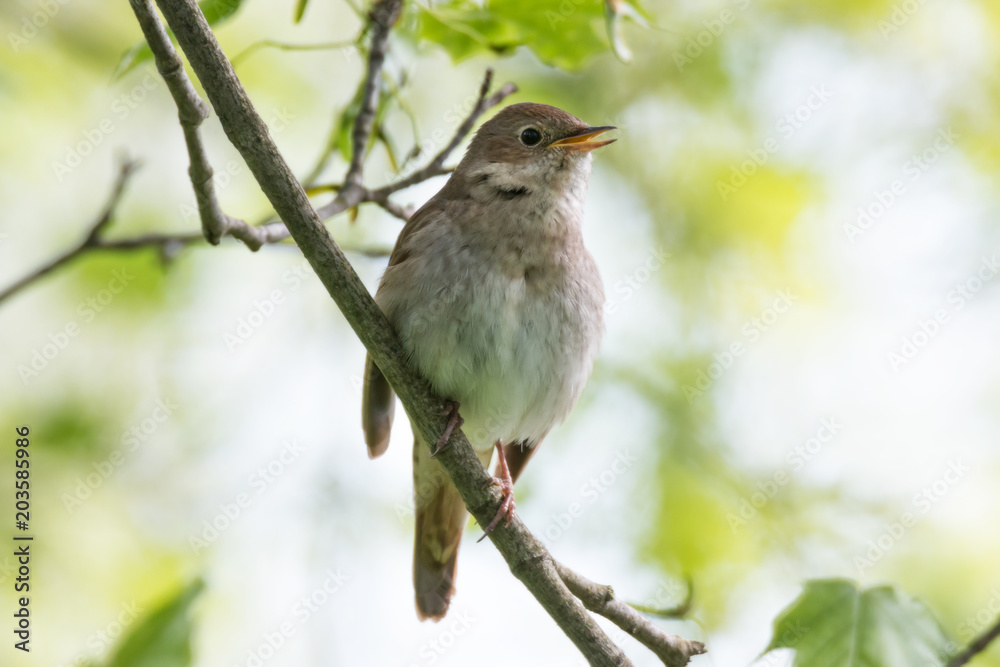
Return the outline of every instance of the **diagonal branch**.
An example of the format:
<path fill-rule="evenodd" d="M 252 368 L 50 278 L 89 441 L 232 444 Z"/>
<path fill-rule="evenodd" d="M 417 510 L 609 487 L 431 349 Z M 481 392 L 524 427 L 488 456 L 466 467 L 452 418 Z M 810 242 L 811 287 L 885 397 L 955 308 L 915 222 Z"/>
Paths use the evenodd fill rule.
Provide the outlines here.
<path fill-rule="evenodd" d="M 166 260 L 186 246 L 196 244 L 203 238 L 217 245 L 226 234 L 238 239 L 254 251 L 266 244 L 279 243 L 289 237 L 289 231 L 279 219 L 253 226 L 225 214 L 218 203 L 212 182 L 213 172 L 199 134 L 199 127 L 208 114 L 208 108 L 198 95 L 186 74 L 182 62 L 155 13 L 141 14 L 137 13 L 137 17 L 148 43 L 153 46 L 157 65 L 178 108 L 179 118 L 191 162 L 189 172 L 196 198 L 203 230 L 203 235 L 155 233 L 111 241 L 100 238 L 107 220 L 93 227 L 87 241 L 52 260 L 0 292 L 0 303 L 39 279 L 65 265 L 86 252 L 101 250 L 132 250 L 155 246 Z M 412 213 L 409 207 L 400 206 L 388 198 L 394 193 L 450 171 L 443 164 L 465 138 L 481 115 L 518 90 L 514 84 L 508 83 L 490 96 L 493 70 L 487 69 L 475 106 L 459 126 L 449 143 L 424 167 L 409 176 L 376 190 L 361 186 L 364 146 L 367 142 L 378 101 L 378 86 L 368 86 L 379 78 L 388 46 L 388 34 L 401 9 L 402 0 L 382 0 L 368 15 L 374 31 L 366 75 L 365 99 L 355 125 L 354 137 L 357 142 L 364 135 L 361 152 L 355 149 L 348 175 L 358 183 L 353 187 L 339 186 L 337 198 L 317 211 L 325 221 L 363 203 L 374 203 L 395 217 L 406 221 Z M 381 256 L 381 250 L 353 250 L 369 256 Z M 115 202 L 125 184 L 123 179 L 116 191 Z M 361 166 L 354 167 L 358 155 L 362 156 Z"/>
<path fill-rule="evenodd" d="M 1000 636 L 1000 617 L 995 622 L 958 654 L 948 662 L 947 667 L 960 667 L 970 662 L 973 658 L 981 653 L 995 640 Z"/>
<path fill-rule="evenodd" d="M 69 250 L 53 259 L 0 292 L 0 303 L 11 297 L 25 287 L 70 262 L 87 251 L 102 246 L 101 236 L 113 218 L 129 180 L 138 168 L 138 162 L 126 160 L 122 164 L 108 200 L 99 216 L 90 226 L 86 235 L 81 242 Z"/>
<path fill-rule="evenodd" d="M 199 127 L 208 116 L 209 110 L 198 95 L 186 74 L 183 63 L 173 47 L 165 28 L 155 13 L 141 14 L 137 11 L 136 15 L 145 38 L 156 56 L 156 66 L 177 106 L 190 160 L 189 174 L 195 193 L 205 238 L 213 245 L 217 245 L 226 234 L 233 236 L 255 251 L 265 244 L 279 239 L 270 237 L 275 230 L 270 227 L 254 227 L 243 221 L 229 216 L 223 212 L 218 202 L 213 185 L 213 172 L 200 136 Z M 136 0 L 129 0 L 135 10 Z"/>
<path fill-rule="evenodd" d="M 475 104 L 470 112 L 458 127 L 448 144 L 438 152 L 428 164 L 408 176 L 377 189 L 357 188 L 356 192 L 361 194 L 358 203 L 365 202 L 375 203 L 394 215 L 408 220 L 409 213 L 391 203 L 390 196 L 400 191 L 435 177 L 451 173 L 451 168 L 445 168 L 444 164 L 471 131 L 478 120 L 485 112 L 501 103 L 518 90 L 514 83 L 506 83 L 498 90 L 490 94 L 493 76 L 493 69 L 487 69 Z M 339 197 L 331 202 L 317 209 L 317 213 L 325 219 L 329 218 L 357 204 Z"/>
<path fill-rule="evenodd" d="M 517 89 L 513 83 L 506 84 L 492 95 L 487 94 L 493 70 L 487 70 L 477 103 L 458 128 L 447 146 L 426 166 L 407 177 L 377 190 L 360 189 L 346 201 L 335 200 L 316 210 L 325 221 L 362 203 L 369 202 L 374 203 L 396 217 L 406 221 L 412 213 L 408 208 L 397 205 L 390 199 L 390 195 L 436 176 L 450 173 L 450 169 L 441 166 L 461 143 L 484 112 L 500 103 Z M 148 247 L 155 247 L 167 258 L 172 257 L 179 249 L 205 241 L 204 234 L 186 233 L 148 233 L 133 237 L 106 241 L 100 234 L 96 241 L 83 247 L 77 247 L 47 263 L 0 293 L 0 303 L 22 289 L 81 255 L 92 251 L 113 250 L 136 250 Z M 266 245 L 278 243 L 289 237 L 288 230 L 280 220 L 270 220 L 256 227 L 264 232 L 260 235 Z M 351 248 L 350 252 L 374 257 L 388 254 L 382 249 Z"/>
<path fill-rule="evenodd" d="M 631 606 L 615 598 L 612 587 L 597 584 L 571 570 L 564 565 L 556 562 L 556 568 L 560 577 L 574 595 L 581 600 L 587 609 L 608 619 L 648 648 L 667 665 L 686 665 L 690 657 L 705 653 L 704 644 L 665 633 Z"/>
<path fill-rule="evenodd" d="M 483 113 L 499 104 L 510 95 L 518 91 L 517 87 L 512 83 L 507 83 L 490 96 L 493 73 L 492 69 L 487 69 L 481 86 L 477 102 L 470 113 L 458 128 L 452 139 L 431 161 L 428 165 L 407 177 L 381 188 L 371 191 L 369 201 L 379 202 L 396 192 L 421 182 L 435 176 L 442 175 L 449 172 L 443 166 L 445 161 L 471 130 L 475 123 Z"/>
<path fill-rule="evenodd" d="M 275 146 L 194 0 L 158 0 L 159 6 L 207 94 L 230 141 L 241 154 L 261 188 L 350 325 L 399 396 L 410 418 L 427 442 L 435 442 L 446 426 L 444 403 L 410 367 L 397 337 L 383 314 L 327 230 L 302 187 Z M 620 648 L 614 645 L 564 583 L 550 554 L 516 516 L 509 527 L 499 528 L 489 536 L 516 577 L 521 580 L 592 665 L 614 667 L 631 664 Z M 463 501 L 480 524 L 485 525 L 497 510 L 502 497 L 463 433 L 457 429 L 437 458 L 461 494 Z M 130 0 L 137 15 L 156 18 L 150 0 Z M 687 658 L 672 664 L 687 664 Z"/>
<path fill-rule="evenodd" d="M 653 616 L 666 619 L 682 619 L 686 617 L 691 610 L 694 593 L 693 583 L 689 577 L 687 580 L 687 592 L 683 601 L 675 606 L 670 608 L 655 607 L 647 605 L 628 603 L 632 608 L 641 613 L 649 616 Z"/>

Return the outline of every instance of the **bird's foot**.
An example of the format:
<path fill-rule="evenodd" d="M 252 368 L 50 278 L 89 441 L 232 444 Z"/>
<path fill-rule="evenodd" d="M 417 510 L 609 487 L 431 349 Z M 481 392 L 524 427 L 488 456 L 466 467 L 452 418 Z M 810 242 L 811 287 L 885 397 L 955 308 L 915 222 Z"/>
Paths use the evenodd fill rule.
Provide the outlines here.
<path fill-rule="evenodd" d="M 437 441 L 434 451 L 431 453 L 431 457 L 435 457 L 445 446 L 449 440 L 455 428 L 460 428 L 464 424 L 464 420 L 459 414 L 459 403 L 454 401 L 445 401 L 445 409 L 441 413 L 442 416 L 447 415 L 449 418 L 445 429 Z"/>
<path fill-rule="evenodd" d="M 476 543 L 480 542 L 491 533 L 501 520 L 505 518 L 505 526 L 509 526 L 516 509 L 516 504 L 513 492 L 513 481 L 507 464 L 502 445 L 498 441 L 495 445 L 499 456 L 500 472 L 500 477 L 491 477 L 488 484 L 495 484 L 499 486 L 502 494 L 502 502 L 495 517 L 485 529 L 483 535 Z"/>

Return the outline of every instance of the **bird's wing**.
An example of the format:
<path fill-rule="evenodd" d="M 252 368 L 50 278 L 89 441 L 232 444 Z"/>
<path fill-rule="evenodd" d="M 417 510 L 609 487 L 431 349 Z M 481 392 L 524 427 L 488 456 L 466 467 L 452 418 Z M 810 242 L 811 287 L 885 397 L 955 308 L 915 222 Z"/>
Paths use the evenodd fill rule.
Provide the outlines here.
<path fill-rule="evenodd" d="M 366 355 L 363 385 L 362 404 L 362 422 L 365 440 L 370 458 L 376 458 L 385 452 L 388 447 L 395 404 L 395 395 L 387 380 L 372 360 L 370 355 Z"/>
<path fill-rule="evenodd" d="M 395 405 L 395 393 L 384 376 L 368 354 L 366 358 L 363 380 L 362 399 L 362 425 L 370 459 L 376 458 L 385 452 L 388 446 Z M 387 270 L 405 263 L 413 254 L 413 248 L 409 242 L 414 232 L 422 228 L 440 212 L 440 205 L 433 199 L 409 218 L 398 237 L 390 258 Z M 376 295 L 376 302 L 387 286 L 384 276 Z"/>
<path fill-rule="evenodd" d="M 524 468 L 527 463 L 537 450 L 543 436 L 531 442 L 525 440 L 503 445 L 505 459 L 513 482 L 517 481 Z M 497 478 L 501 476 L 499 461 L 494 474 Z"/>

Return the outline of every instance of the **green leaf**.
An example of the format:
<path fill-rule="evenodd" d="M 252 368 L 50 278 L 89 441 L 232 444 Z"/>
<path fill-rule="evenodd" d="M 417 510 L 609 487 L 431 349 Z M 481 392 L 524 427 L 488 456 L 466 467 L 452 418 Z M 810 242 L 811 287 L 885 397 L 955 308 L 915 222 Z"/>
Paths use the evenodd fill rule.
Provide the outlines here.
<path fill-rule="evenodd" d="M 294 16 L 294 23 L 299 23 L 303 16 L 305 10 L 309 0 L 298 0 L 296 6 Z"/>
<path fill-rule="evenodd" d="M 199 578 L 182 590 L 173 598 L 151 613 L 123 640 L 107 663 L 105 667 L 188 667 L 192 663 L 191 638 L 193 626 L 190 616 L 190 607 L 204 588 L 204 584 Z"/>
<path fill-rule="evenodd" d="M 648 27 L 648 18 L 640 6 L 627 0 L 605 0 L 605 14 L 607 34 L 613 50 L 617 57 L 623 62 L 627 63 L 631 61 L 631 51 L 625 42 L 623 34 L 622 19 L 627 18 L 632 20 L 643 27 Z"/>
<path fill-rule="evenodd" d="M 486 52 L 503 54 L 511 52 L 524 42 L 517 25 L 471 3 L 465 2 L 454 2 L 443 5 L 437 5 L 432 8 L 419 5 L 420 11 L 417 18 L 417 39 L 431 41 L 442 47 L 456 63 Z"/>
<path fill-rule="evenodd" d="M 365 81 L 362 80 L 353 98 L 341 114 L 332 137 L 333 144 L 344 160 L 349 162 L 352 158 L 353 146 L 353 127 L 361 106 L 361 101 L 364 91 Z M 366 154 L 376 142 L 382 143 L 386 149 L 394 168 L 397 168 L 395 149 L 385 130 L 385 119 L 390 103 L 395 99 L 397 88 L 390 86 L 384 78 L 379 81 L 380 88 L 379 97 L 373 122 L 372 130 L 366 149 Z"/>
<path fill-rule="evenodd" d="M 954 647 L 934 617 L 922 604 L 890 586 L 881 586 L 861 590 L 854 581 L 836 579 L 807 581 L 801 595 L 775 619 L 773 638 L 765 652 L 780 648 L 795 649 L 795 667 L 903 667 L 944 665 Z"/>
<path fill-rule="evenodd" d="M 365 82 L 363 78 L 352 99 L 341 113 L 335 130 L 331 137 L 332 143 L 345 161 L 350 162 L 353 149 L 353 125 L 360 111 Z"/>
<path fill-rule="evenodd" d="M 615 2 L 614 17 L 606 17 L 605 0 L 489 0 L 484 4 L 463 0 L 453 0 L 430 6 L 416 2 L 415 38 L 430 41 L 445 49 L 456 63 L 484 52 L 508 55 L 521 45 L 530 48 L 544 63 L 565 69 L 577 69 L 593 56 L 608 50 L 609 42 L 605 29 L 605 22 L 623 16 L 643 18 L 641 12 L 624 0 Z M 618 26 L 609 24 L 617 34 Z"/>
<path fill-rule="evenodd" d="M 201 0 L 199 6 L 209 25 L 216 25 L 231 17 L 240 7 L 243 0 Z M 114 71 L 112 75 L 112 80 L 117 80 L 142 63 L 152 58 L 152 52 L 144 39 L 137 43 L 124 53 Z M 172 41 L 173 33 L 168 30 Z"/>

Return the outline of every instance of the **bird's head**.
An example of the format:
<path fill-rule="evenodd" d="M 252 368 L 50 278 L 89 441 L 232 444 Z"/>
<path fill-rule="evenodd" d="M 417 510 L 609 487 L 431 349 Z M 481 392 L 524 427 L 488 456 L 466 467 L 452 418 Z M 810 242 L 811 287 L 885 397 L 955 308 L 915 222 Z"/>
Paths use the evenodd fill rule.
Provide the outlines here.
<path fill-rule="evenodd" d="M 519 103 L 504 108 L 478 130 L 456 173 L 471 189 L 488 191 L 489 187 L 500 193 L 514 193 L 510 196 L 522 196 L 533 193 L 543 187 L 556 192 L 586 184 L 591 168 L 590 151 L 611 143 L 616 139 L 598 139 L 600 135 L 617 128 L 610 126 L 592 127 L 567 112 L 552 106 L 535 103 Z"/>

